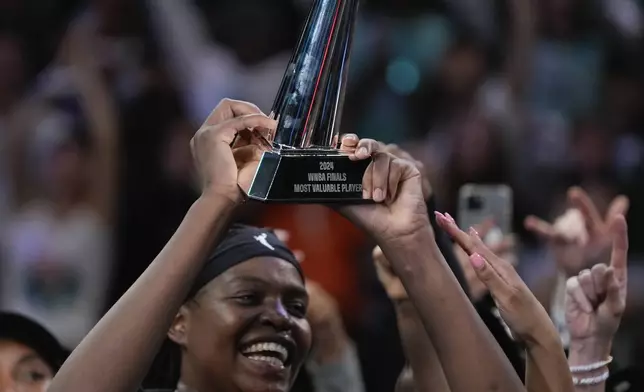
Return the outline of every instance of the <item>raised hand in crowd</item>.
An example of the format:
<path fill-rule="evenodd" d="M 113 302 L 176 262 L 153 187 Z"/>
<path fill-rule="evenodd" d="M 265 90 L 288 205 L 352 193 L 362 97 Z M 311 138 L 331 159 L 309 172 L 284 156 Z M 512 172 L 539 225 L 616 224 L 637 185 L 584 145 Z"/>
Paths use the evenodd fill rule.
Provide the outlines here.
<path fill-rule="evenodd" d="M 450 392 L 449 387 L 435 349 L 425 330 L 415 307 L 411 302 L 401 281 L 396 275 L 380 248 L 376 246 L 373 250 L 372 254 L 378 278 L 388 296 L 392 301 L 395 307 L 398 327 L 403 348 L 408 364 L 402 371 L 397 382 L 397 389 L 420 391 L 439 391 Z"/>
<path fill-rule="evenodd" d="M 470 296 L 473 302 L 477 302 L 489 293 L 487 286 L 480 280 L 475 269 L 473 267 L 469 256 L 458 243 L 454 243 L 454 251 L 462 269 L 470 291 Z M 515 252 L 515 241 L 511 234 L 497 240 L 491 241 L 487 244 L 491 251 L 515 267 L 517 260 Z M 486 239 L 491 230 L 494 228 L 494 221 L 488 220 L 474 228 L 481 238 Z"/>
<path fill-rule="evenodd" d="M 468 234 L 459 229 L 451 215 L 436 212 L 437 220 L 439 224 L 469 256 L 470 263 L 481 283 L 485 285 L 494 299 L 502 317 L 516 337 L 526 344 L 527 362 L 526 387 L 530 391 L 538 392 L 553 391 L 573 391 L 573 385 L 564 351 L 557 332 L 546 311 L 519 276 L 512 264 L 497 256 L 483 241 L 475 229 L 471 228 Z"/>
<path fill-rule="evenodd" d="M 607 239 L 612 242 L 612 249 L 608 266 L 602 263 L 594 265 L 590 270 L 586 269 L 580 272 L 578 276 L 569 278 L 567 282 L 566 299 L 566 320 L 570 335 L 569 364 L 574 377 L 575 384 L 580 391 L 604 391 L 609 374 L 607 366 L 613 360 L 610 356 L 613 338 L 618 329 L 626 305 L 628 240 L 627 225 L 623 215 L 615 214 L 611 219 L 608 225 Z"/>
<path fill-rule="evenodd" d="M 628 211 L 630 203 L 628 198 L 624 196 L 618 196 L 612 200 L 604 217 L 599 212 L 597 207 L 586 192 L 578 187 L 573 187 L 568 190 L 569 209 L 559 217 L 552 224 L 534 216 L 527 217 L 524 223 L 527 230 L 531 231 L 548 243 L 554 251 L 557 264 L 561 271 L 565 273 L 567 277 L 575 276 L 582 270 L 605 260 L 610 250 L 611 243 L 609 233 L 609 223 L 612 217 L 618 215 L 625 215 Z"/>
<path fill-rule="evenodd" d="M 375 203 L 347 206 L 338 209 L 347 218 L 374 238 L 403 284 L 418 312 L 429 339 L 433 342 L 451 391 L 493 390 L 520 391 L 523 387 L 519 378 L 493 337 L 481 320 L 439 250 L 431 227 L 423 193 L 422 177 L 415 163 L 381 151 L 381 143 L 368 139 L 360 140 L 354 135 L 344 135 L 340 149 L 349 153 L 351 159 L 372 159 L 363 179 L 363 194 L 365 199 L 371 199 Z M 470 377 L 462 377 L 462 369 L 471 369 Z M 446 323 L 440 321 L 446 319 L 452 322 Z"/>

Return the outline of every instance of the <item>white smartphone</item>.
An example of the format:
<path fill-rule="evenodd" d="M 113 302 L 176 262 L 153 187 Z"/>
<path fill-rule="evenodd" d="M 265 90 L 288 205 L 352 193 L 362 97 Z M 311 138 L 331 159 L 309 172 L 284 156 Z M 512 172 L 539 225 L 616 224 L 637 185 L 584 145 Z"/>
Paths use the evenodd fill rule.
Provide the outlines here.
<path fill-rule="evenodd" d="M 489 185 L 467 184 L 460 188 L 459 192 L 458 211 L 458 224 L 463 230 L 467 230 L 469 227 L 478 225 L 489 219 L 493 220 L 495 224 L 495 228 L 485 238 L 486 243 L 493 242 L 512 232 L 513 191 L 508 185 Z"/>

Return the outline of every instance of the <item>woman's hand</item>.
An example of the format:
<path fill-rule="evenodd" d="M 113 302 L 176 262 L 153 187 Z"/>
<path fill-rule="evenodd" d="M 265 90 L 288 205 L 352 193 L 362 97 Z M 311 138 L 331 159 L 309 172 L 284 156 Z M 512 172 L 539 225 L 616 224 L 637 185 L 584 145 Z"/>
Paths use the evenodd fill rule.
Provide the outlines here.
<path fill-rule="evenodd" d="M 412 157 L 412 155 L 395 144 L 381 144 L 381 148 L 383 152 L 389 153 L 393 155 L 398 158 L 404 159 L 414 163 L 414 164 L 419 171 L 421 175 L 423 196 L 426 201 L 432 196 L 432 190 L 427 171 L 425 165 L 420 161 Z"/>
<path fill-rule="evenodd" d="M 503 319 L 516 337 L 526 343 L 527 352 L 526 377 L 526 387 L 529 392 L 573 391 L 573 384 L 565 354 L 556 330 L 546 311 L 519 276 L 512 264 L 500 258 L 485 245 L 475 230 L 471 228 L 469 235 L 458 228 L 454 220 L 449 216 L 436 212 L 437 222 L 463 249 L 469 256 L 471 265 L 481 282 L 486 286 L 494 300 Z"/>
<path fill-rule="evenodd" d="M 605 216 L 601 216 L 596 206 L 585 191 L 577 186 L 569 189 L 568 196 L 570 208 L 552 224 L 533 216 L 527 217 L 524 223 L 527 230 L 531 231 L 548 243 L 554 251 L 557 264 L 567 277 L 576 276 L 583 268 L 589 268 L 607 258 L 610 250 L 609 222 L 615 215 L 625 215 L 629 208 L 629 199 L 624 196 L 617 196 L 611 203 Z"/>
<path fill-rule="evenodd" d="M 625 219 L 622 215 L 616 215 L 611 220 L 609 227 L 609 240 L 612 240 L 612 250 L 609 265 L 599 264 L 593 266 L 591 270 L 584 270 L 576 277 L 572 277 L 567 281 L 566 302 L 566 321 L 571 335 L 571 351 L 579 349 L 588 349 L 597 350 L 595 361 L 601 361 L 606 359 L 610 352 L 612 339 L 618 328 L 625 309 L 627 289 L 627 264 L 628 240 L 627 225 Z"/>
<path fill-rule="evenodd" d="M 379 243 L 386 242 L 390 243 L 403 241 L 422 230 L 426 231 L 430 226 L 423 195 L 422 178 L 420 173 L 414 162 L 396 157 L 383 151 L 383 145 L 374 140 L 368 139 L 359 140 L 356 135 L 349 134 L 342 138 L 341 150 L 349 153 L 350 160 L 363 160 L 371 157 L 373 160 L 368 167 L 363 178 L 363 198 L 373 200 L 375 204 L 367 204 L 346 206 L 340 207 L 340 212 L 350 220 L 373 236 Z"/>
<path fill-rule="evenodd" d="M 379 246 L 376 246 L 373 250 L 372 254 L 378 278 L 389 298 L 393 301 L 397 301 L 409 298 L 408 297 L 407 293 L 401 281 L 394 272 L 388 260 L 387 260 Z"/>
<path fill-rule="evenodd" d="M 476 303 L 484 297 L 489 291 L 486 285 L 478 278 L 477 274 L 470 261 L 470 257 L 457 242 L 454 245 L 454 252 L 460 265 L 469 289 L 472 302 Z M 486 243 L 492 252 L 500 257 L 514 266 L 516 265 L 515 242 L 513 236 L 509 235 L 497 240 Z M 487 239 L 490 232 L 494 227 L 494 222 L 489 220 L 475 227 L 475 230 L 482 239 Z M 449 214 L 445 214 L 448 219 L 452 219 Z"/>
<path fill-rule="evenodd" d="M 234 203 L 240 203 L 243 199 L 242 189 L 247 192 L 262 154 L 265 149 L 258 134 L 267 135 L 269 131 L 276 128 L 276 121 L 263 114 L 256 106 L 246 102 L 224 99 L 217 106 L 191 140 L 191 149 L 204 197 L 214 195 L 230 199 Z"/>
<path fill-rule="evenodd" d="M 456 242 L 469 257 L 471 267 L 475 272 L 478 278 L 487 288 L 494 299 L 502 317 L 515 336 L 528 344 L 534 343 L 546 337 L 556 336 L 557 333 L 546 311 L 519 276 L 512 264 L 500 258 L 484 244 L 477 232 L 472 227 L 469 234 L 459 229 L 454 220 L 450 216 L 436 212 L 437 222 Z"/>

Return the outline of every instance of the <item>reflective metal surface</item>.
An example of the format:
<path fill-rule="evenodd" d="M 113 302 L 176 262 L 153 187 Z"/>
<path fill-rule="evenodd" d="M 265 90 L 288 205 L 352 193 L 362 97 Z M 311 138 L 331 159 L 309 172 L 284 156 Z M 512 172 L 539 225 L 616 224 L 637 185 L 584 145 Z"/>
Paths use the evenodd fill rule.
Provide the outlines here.
<path fill-rule="evenodd" d="M 358 4 L 358 0 L 316 0 L 307 19 L 302 35 L 284 76 L 271 113 L 279 121 L 273 142 L 284 148 L 336 148 L 348 71 L 348 63 Z"/>

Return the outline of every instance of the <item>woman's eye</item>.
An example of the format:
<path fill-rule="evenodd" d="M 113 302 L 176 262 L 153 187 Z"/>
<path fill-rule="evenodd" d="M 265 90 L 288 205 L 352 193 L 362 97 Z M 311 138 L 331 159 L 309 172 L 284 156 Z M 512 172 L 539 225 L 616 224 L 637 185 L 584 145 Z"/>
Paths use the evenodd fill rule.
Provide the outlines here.
<path fill-rule="evenodd" d="M 290 303 L 289 302 L 288 308 L 290 313 L 295 316 L 301 318 L 305 317 L 306 316 L 307 306 L 305 303 L 297 301 L 294 302 Z"/>
<path fill-rule="evenodd" d="M 26 369 L 19 371 L 16 375 L 17 381 L 24 383 L 38 383 L 43 381 L 49 377 L 46 374 L 40 371 L 34 370 L 30 370 Z"/>
<path fill-rule="evenodd" d="M 34 371 L 29 373 L 30 379 L 35 382 L 38 382 L 43 380 L 46 378 L 45 374 L 38 372 Z"/>
<path fill-rule="evenodd" d="M 236 297 L 235 298 L 240 304 L 245 305 L 254 305 L 259 304 L 260 300 L 259 296 L 255 294 L 244 294 Z"/>

